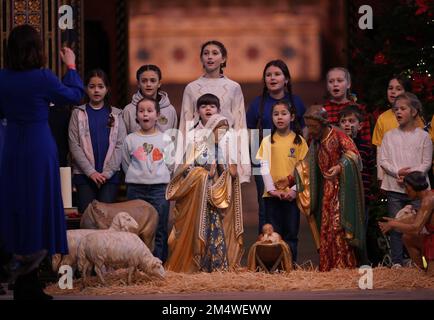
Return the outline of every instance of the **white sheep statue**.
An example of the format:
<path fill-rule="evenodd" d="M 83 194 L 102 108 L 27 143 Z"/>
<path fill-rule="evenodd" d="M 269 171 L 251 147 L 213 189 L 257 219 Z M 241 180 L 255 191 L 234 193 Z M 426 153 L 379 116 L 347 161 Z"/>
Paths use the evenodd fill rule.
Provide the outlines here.
<path fill-rule="evenodd" d="M 69 254 L 65 255 L 55 254 L 52 258 L 52 265 L 53 271 L 57 272 L 62 265 L 69 265 L 73 269 L 74 273 L 77 267 L 78 248 L 81 241 L 84 237 L 92 233 L 104 231 L 105 230 L 91 229 L 78 229 L 76 230 L 67 230 L 67 234 L 68 248 Z M 119 212 L 114 218 L 108 230 L 115 231 L 123 231 L 132 232 L 138 228 L 138 223 L 126 212 Z"/>
<path fill-rule="evenodd" d="M 153 256 L 149 249 L 137 235 L 132 233 L 104 230 L 104 231 L 90 234 L 83 238 L 79 246 L 78 253 L 78 267 L 82 275 L 83 286 L 87 286 L 87 278 L 94 265 L 95 271 L 101 283 L 105 285 L 105 282 L 102 271 L 102 267 L 124 268 L 128 268 L 128 275 L 127 282 L 129 286 L 132 282 L 133 276 L 138 268 L 148 276 L 161 279 L 164 279 L 165 273 L 161 260 Z"/>
<path fill-rule="evenodd" d="M 127 212 L 135 219 L 139 226 L 133 233 L 137 234 L 152 252 L 154 249 L 154 239 L 158 224 L 158 211 L 149 203 L 140 199 L 136 199 L 123 202 L 113 203 L 105 203 L 94 200 L 89 205 L 83 214 L 81 220 L 80 227 L 84 229 L 108 229 L 111 224 L 114 217 L 118 212 L 122 211 Z"/>

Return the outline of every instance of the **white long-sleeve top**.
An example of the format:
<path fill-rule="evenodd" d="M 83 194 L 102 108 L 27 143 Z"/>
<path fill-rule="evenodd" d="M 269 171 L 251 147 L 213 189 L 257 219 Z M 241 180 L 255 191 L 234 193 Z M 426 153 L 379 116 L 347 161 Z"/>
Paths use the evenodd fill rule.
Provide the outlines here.
<path fill-rule="evenodd" d="M 384 176 L 382 182 L 381 188 L 387 191 L 393 191 L 401 193 L 405 193 L 405 189 L 397 183 L 398 171 L 403 168 L 410 167 L 412 171 L 419 171 L 426 174 L 431 167 L 432 161 L 432 155 L 433 149 L 432 142 L 428 133 L 419 128 L 412 131 L 404 131 L 399 128 L 397 128 L 387 132 L 384 136 L 380 149 L 379 164 L 384 171 Z M 429 181 L 427 176 L 428 184 Z"/>

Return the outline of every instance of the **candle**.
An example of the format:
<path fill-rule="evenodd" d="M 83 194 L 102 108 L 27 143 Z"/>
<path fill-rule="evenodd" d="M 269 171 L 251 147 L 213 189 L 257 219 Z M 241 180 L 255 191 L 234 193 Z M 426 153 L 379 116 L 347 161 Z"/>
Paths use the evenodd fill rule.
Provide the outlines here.
<path fill-rule="evenodd" d="M 72 206 L 72 188 L 71 171 L 71 167 L 62 167 L 60 168 L 61 188 L 62 198 L 64 206 L 64 208 L 71 208 Z"/>

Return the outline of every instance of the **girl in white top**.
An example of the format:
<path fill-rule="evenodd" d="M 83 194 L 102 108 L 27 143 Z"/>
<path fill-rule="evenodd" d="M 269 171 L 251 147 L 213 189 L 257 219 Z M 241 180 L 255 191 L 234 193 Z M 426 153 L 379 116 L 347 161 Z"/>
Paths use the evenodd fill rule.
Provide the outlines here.
<path fill-rule="evenodd" d="M 195 107 L 198 98 L 207 93 L 213 94 L 219 98 L 221 107 L 221 114 L 227 119 L 229 126 L 235 130 L 238 134 L 238 142 L 237 167 L 241 183 L 250 181 L 250 161 L 248 143 L 248 137 L 243 93 L 239 84 L 223 75 L 223 68 L 226 67 L 227 57 L 227 51 L 223 44 L 218 41 L 212 40 L 203 44 L 201 48 L 200 57 L 205 73 L 203 76 L 187 85 L 184 91 L 180 116 L 179 130 L 183 136 L 183 140 L 178 139 L 178 148 L 184 148 L 188 143 L 185 139 L 187 138 L 187 134 L 199 121 L 198 114 Z"/>
<path fill-rule="evenodd" d="M 386 190 L 388 210 L 389 217 L 394 218 L 399 210 L 406 205 L 411 204 L 417 208 L 419 203 L 411 200 L 405 192 L 403 181 L 404 177 L 411 172 L 416 171 L 423 172 L 425 175 L 431 167 L 433 147 L 429 134 L 417 126 L 417 117 L 421 113 L 422 107 L 417 97 L 413 94 L 407 92 L 398 96 L 395 101 L 392 109 L 398 122 L 399 127 L 386 132 L 380 147 L 380 160 L 379 164 L 384 171 L 384 175 L 380 189 Z M 395 231 L 390 232 L 391 244 L 392 262 L 398 266 L 402 264 L 402 234 Z M 426 181 L 429 183 L 428 176 Z"/>

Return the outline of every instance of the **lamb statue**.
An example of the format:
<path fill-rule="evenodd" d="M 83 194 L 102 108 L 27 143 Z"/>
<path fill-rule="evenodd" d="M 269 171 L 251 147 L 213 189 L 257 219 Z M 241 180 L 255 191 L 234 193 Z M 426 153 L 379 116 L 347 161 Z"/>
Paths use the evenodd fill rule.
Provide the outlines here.
<path fill-rule="evenodd" d="M 69 254 L 65 255 L 55 254 L 52 258 L 52 265 L 53 271 L 57 272 L 62 265 L 70 265 L 75 273 L 77 266 L 77 260 L 78 248 L 81 241 L 84 237 L 90 234 L 96 232 L 100 232 L 104 230 L 90 229 L 78 229 L 76 230 L 67 230 L 67 234 L 68 248 Z M 116 231 L 125 231 L 129 232 L 136 231 L 138 227 L 137 222 L 126 212 L 120 212 L 114 217 L 109 230 Z"/>
<path fill-rule="evenodd" d="M 127 282 L 129 286 L 132 282 L 133 276 L 138 268 L 148 276 L 163 279 L 165 275 L 161 260 L 153 256 L 148 248 L 138 236 L 132 233 L 108 230 L 104 230 L 100 232 L 92 233 L 83 238 L 79 245 L 78 254 L 78 267 L 82 275 L 83 286 L 87 286 L 87 278 L 94 265 L 95 271 L 101 283 L 105 285 L 106 283 L 104 279 L 102 270 L 103 266 L 117 268 L 128 268 L 128 273 Z"/>
<path fill-rule="evenodd" d="M 111 224 L 114 217 L 118 212 L 123 211 L 128 213 L 135 219 L 139 226 L 139 227 L 133 232 L 139 236 L 151 251 L 154 249 L 155 232 L 158 224 L 158 213 L 154 207 L 144 200 L 137 199 L 128 201 L 116 203 L 103 203 L 95 200 L 88 206 L 83 215 L 81 220 L 80 227 L 84 229 L 108 229 Z"/>
<path fill-rule="evenodd" d="M 396 213 L 395 218 L 396 219 L 408 223 L 413 222 L 416 216 L 416 211 L 413 207 L 412 205 L 406 205 L 400 210 Z M 419 234 L 424 235 L 428 235 L 429 233 L 425 226 L 424 226 Z"/>

